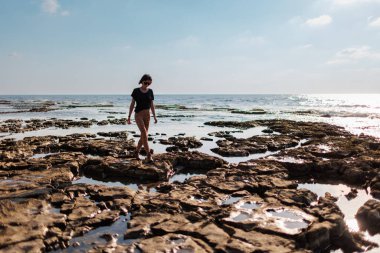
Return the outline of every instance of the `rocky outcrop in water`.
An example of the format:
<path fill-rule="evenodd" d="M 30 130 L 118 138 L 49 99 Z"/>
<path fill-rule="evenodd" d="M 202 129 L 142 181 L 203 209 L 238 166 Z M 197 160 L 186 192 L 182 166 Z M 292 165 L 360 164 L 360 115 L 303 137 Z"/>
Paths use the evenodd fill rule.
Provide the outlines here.
<path fill-rule="evenodd" d="M 378 198 L 380 186 L 379 180 L 380 168 L 380 150 L 379 141 L 372 137 L 368 136 L 356 136 L 349 133 L 340 127 L 322 123 L 298 122 L 283 120 L 274 120 L 270 121 L 252 121 L 236 123 L 237 128 L 260 125 L 266 127 L 276 133 L 263 136 L 255 136 L 245 139 L 240 139 L 232 137 L 228 137 L 217 142 L 219 147 L 211 150 L 223 156 L 247 156 L 254 153 L 263 153 L 267 151 L 274 152 L 269 156 L 264 159 L 280 162 L 288 171 L 291 178 L 328 180 L 337 183 L 347 183 L 359 186 L 367 186 L 371 187 L 371 194 Z M 225 126 L 232 126 L 236 124 L 232 122 L 208 122 L 212 125 Z"/>
<path fill-rule="evenodd" d="M 172 152 L 153 155 L 155 161 L 151 164 L 136 160 L 131 155 L 135 148 L 134 142 L 122 138 L 102 139 L 90 134 L 77 134 L 60 137 L 55 136 L 31 137 L 20 140 L 0 140 L 0 235 L 0 251 L 47 251 L 82 245 L 73 243 L 73 237 L 87 237 L 89 231 L 113 225 L 123 217 L 129 216 L 122 229 L 122 234 L 117 235 L 111 230 L 104 234 L 97 244 L 84 249 L 89 252 L 114 251 L 148 252 L 159 249 L 163 251 L 220 252 L 314 252 L 341 249 L 345 252 L 355 252 L 375 245 L 365 241 L 362 235 L 351 233 L 344 221 L 344 216 L 330 195 L 319 198 L 309 190 L 299 189 L 296 179 L 325 178 L 335 181 L 369 186 L 377 189 L 379 162 L 378 141 L 368 136 L 353 136 L 338 127 L 325 124 L 274 120 L 264 121 L 225 123 L 230 126 L 265 126 L 276 134 L 243 139 L 227 138 L 218 142 L 220 148 L 233 146 L 237 149 L 252 153 L 262 148 L 262 152 L 273 151 L 270 157 L 230 165 L 219 158 L 197 152 Z M 149 192 L 142 187 L 133 190 L 128 187 L 113 187 L 76 183 L 83 173 L 90 178 L 130 180 L 138 184 L 153 182 L 157 183 L 156 191 Z M 378 202 L 366 202 L 356 215 L 363 225 L 363 229 L 375 229 L 378 222 Z M 188 178 L 183 182 L 168 182 L 174 173 L 195 171 L 202 174 Z"/>
<path fill-rule="evenodd" d="M 247 156 L 251 154 L 259 153 L 263 153 L 267 151 L 275 151 L 297 146 L 299 142 L 299 138 L 295 137 L 282 136 L 255 136 L 245 139 L 241 139 L 232 137 L 228 137 L 224 140 L 218 140 L 217 142 L 218 148 L 210 149 L 214 152 L 225 157 L 236 156 Z"/>
<path fill-rule="evenodd" d="M 168 152 L 175 151 L 180 151 L 178 150 L 184 151 L 188 151 L 189 149 L 193 149 L 201 147 L 203 145 L 199 140 L 194 137 L 171 137 L 166 140 L 161 138 L 160 143 L 164 145 L 174 145 L 166 149 Z"/>
<path fill-rule="evenodd" d="M 88 128 L 94 125 L 127 125 L 127 118 L 113 119 L 108 119 L 99 121 L 92 119 L 83 118 L 80 120 L 72 120 L 51 118 L 47 120 L 41 119 L 37 119 L 25 120 L 25 121 L 17 119 L 11 119 L 4 121 L 0 123 L 0 133 L 21 133 L 51 128 L 69 129 L 70 128 Z"/>

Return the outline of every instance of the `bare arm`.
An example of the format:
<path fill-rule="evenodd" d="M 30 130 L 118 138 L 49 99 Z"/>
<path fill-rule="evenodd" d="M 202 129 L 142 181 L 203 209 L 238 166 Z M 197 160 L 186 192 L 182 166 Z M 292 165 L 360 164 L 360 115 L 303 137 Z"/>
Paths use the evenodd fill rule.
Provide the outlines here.
<path fill-rule="evenodd" d="M 157 120 L 155 110 L 154 102 L 152 99 L 151 104 L 151 109 L 155 122 L 156 124 L 157 122 Z"/>
<path fill-rule="evenodd" d="M 134 109 L 135 103 L 135 101 L 132 97 L 132 99 L 129 110 L 128 118 L 127 122 L 129 123 L 127 124 L 131 124 L 130 118 L 132 113 Z"/>

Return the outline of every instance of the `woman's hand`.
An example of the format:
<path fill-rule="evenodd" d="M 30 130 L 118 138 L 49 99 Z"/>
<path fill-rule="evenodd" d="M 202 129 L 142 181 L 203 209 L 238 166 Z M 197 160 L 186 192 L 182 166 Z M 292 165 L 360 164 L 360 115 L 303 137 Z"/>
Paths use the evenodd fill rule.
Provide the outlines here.
<path fill-rule="evenodd" d="M 154 116 L 154 123 L 156 124 L 158 122 L 156 116 Z"/>
<path fill-rule="evenodd" d="M 127 124 L 131 124 L 131 120 L 130 117 L 128 117 L 127 122 Z"/>

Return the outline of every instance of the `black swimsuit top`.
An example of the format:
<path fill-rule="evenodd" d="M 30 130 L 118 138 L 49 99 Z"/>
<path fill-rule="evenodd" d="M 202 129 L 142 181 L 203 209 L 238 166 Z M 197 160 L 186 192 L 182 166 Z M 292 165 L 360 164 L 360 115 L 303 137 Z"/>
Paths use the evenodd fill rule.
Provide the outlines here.
<path fill-rule="evenodd" d="M 145 93 L 140 90 L 140 88 L 135 88 L 132 93 L 131 95 L 136 102 L 135 113 L 137 113 L 141 111 L 146 109 L 150 109 L 152 100 L 154 100 L 154 96 L 153 91 L 154 90 L 150 89 Z"/>

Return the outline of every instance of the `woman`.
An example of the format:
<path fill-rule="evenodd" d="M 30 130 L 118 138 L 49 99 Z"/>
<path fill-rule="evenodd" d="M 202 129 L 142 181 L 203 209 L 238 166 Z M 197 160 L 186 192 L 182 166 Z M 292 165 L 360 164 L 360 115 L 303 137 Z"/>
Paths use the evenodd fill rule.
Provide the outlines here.
<path fill-rule="evenodd" d="M 130 104 L 128 120 L 127 119 L 128 124 L 131 124 L 131 120 L 130 118 L 136 102 L 135 115 L 135 120 L 141 133 L 141 136 L 135 151 L 134 156 L 136 159 L 140 160 L 139 155 L 140 150 L 143 145 L 147 155 L 147 162 L 153 162 L 148 142 L 148 133 L 150 118 L 150 110 L 152 111 L 154 118 L 154 123 L 157 123 L 154 104 L 153 102 L 154 98 L 153 90 L 148 88 L 152 84 L 152 79 L 150 75 L 144 74 L 140 80 L 139 83 L 142 87 L 135 88 L 131 94 L 132 98 L 131 104 Z"/>

